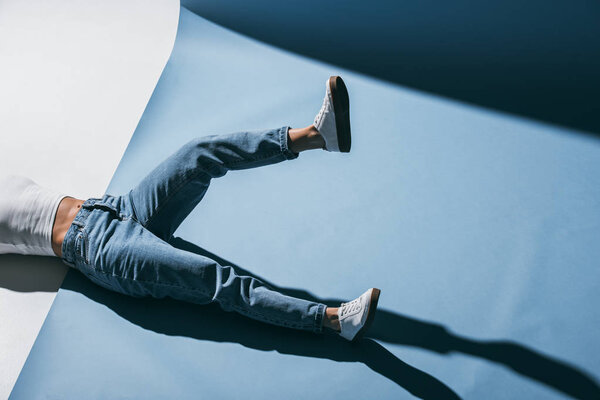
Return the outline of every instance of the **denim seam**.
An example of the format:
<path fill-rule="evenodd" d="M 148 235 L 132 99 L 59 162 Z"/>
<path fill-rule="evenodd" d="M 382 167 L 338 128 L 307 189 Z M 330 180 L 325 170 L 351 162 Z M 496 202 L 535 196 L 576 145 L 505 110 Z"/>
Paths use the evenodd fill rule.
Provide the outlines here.
<path fill-rule="evenodd" d="M 133 278 L 125 277 L 127 276 L 122 276 L 103 271 L 99 269 L 92 265 L 90 266 L 93 270 L 100 274 L 106 275 L 107 277 L 111 277 L 124 280 L 142 283 L 147 283 L 155 285 L 164 286 L 168 286 L 186 290 L 199 292 L 207 296 L 210 296 L 207 292 L 201 289 L 197 288 L 193 288 L 177 285 L 156 281 L 144 281 Z"/>
<path fill-rule="evenodd" d="M 139 222 L 138 219 L 138 213 L 136 208 L 132 197 L 133 189 L 128 192 L 127 196 L 132 209 L 133 217 L 134 220 Z"/>
<path fill-rule="evenodd" d="M 84 250 L 84 255 L 78 254 L 83 260 L 85 264 L 90 265 L 88 253 L 89 248 L 88 241 L 88 236 L 86 231 L 85 226 L 84 227 L 80 227 L 79 231 L 80 233 L 80 238 L 79 240 L 81 248 L 77 250 L 77 246 L 75 246 L 75 251 L 80 250 L 78 251 Z M 77 236 L 75 238 L 77 241 Z"/>
<path fill-rule="evenodd" d="M 199 175 L 204 172 L 204 173 L 208 172 L 211 176 L 215 174 L 213 172 L 214 168 L 210 168 L 206 169 L 200 169 L 195 171 L 188 176 L 184 176 L 184 177 L 180 183 L 166 198 L 161 201 L 161 204 L 143 224 L 144 227 L 148 227 L 150 224 L 176 194 L 178 194 L 181 189 L 192 180 Z M 227 165 L 223 164 L 227 169 L 229 169 Z"/>
<path fill-rule="evenodd" d="M 105 275 L 107 277 L 111 277 L 131 281 L 142 283 L 147 283 L 157 285 L 169 286 L 174 287 L 181 289 L 199 292 L 206 296 L 213 296 L 202 289 L 192 288 L 170 284 L 162 282 L 154 281 L 147 281 L 137 280 L 137 279 L 115 274 L 110 272 L 103 271 L 92 264 L 86 259 L 85 260 L 87 265 L 91 268 L 97 273 Z M 140 225 L 151 233 L 147 228 L 140 223 Z M 82 233 L 85 227 L 81 227 Z M 87 232 L 86 234 L 86 243 L 87 241 Z M 86 257 L 87 259 L 87 250 L 86 248 Z"/>
<path fill-rule="evenodd" d="M 68 261 L 67 256 L 76 254 L 75 241 L 79 232 L 83 231 L 85 228 L 85 224 L 80 220 L 86 221 L 90 214 L 91 214 L 91 210 L 82 207 L 82 208 L 77 214 L 71 225 L 67 231 L 63 241 L 63 245 L 61 247 L 62 255 L 61 259 L 69 266 L 74 266 L 76 263 L 74 256 L 71 262 L 69 259 Z M 75 229 L 71 230 L 72 226 Z M 84 210 L 86 211 L 84 214 Z M 73 242 L 71 245 L 71 241 Z M 87 239 L 87 232 L 86 237 Z"/>
<path fill-rule="evenodd" d="M 285 321 L 273 319 L 265 316 L 261 314 L 233 304 L 228 304 L 233 308 L 243 315 L 245 314 L 254 316 L 259 320 L 271 322 L 279 325 L 284 326 L 302 329 L 308 329 L 313 327 L 313 323 L 305 324 Z"/>
<path fill-rule="evenodd" d="M 318 307 L 316 314 L 315 313 L 314 330 L 315 332 L 320 333 L 323 331 L 323 319 L 326 306 L 323 304 L 319 304 Z"/>
<path fill-rule="evenodd" d="M 311 329 L 317 332 L 321 332 L 322 328 L 318 329 L 319 325 L 317 321 L 323 312 L 320 312 L 324 307 L 321 303 L 315 317 L 315 321 L 307 324 L 297 323 L 272 319 L 261 314 L 230 303 L 225 303 L 242 314 L 250 315 L 254 316 L 257 320 L 268 321 L 283 326 L 301 329 Z M 136 282 L 144 284 L 145 283 L 158 286 L 164 286 L 173 287 L 193 292 L 197 292 L 207 297 L 211 297 L 214 301 L 221 302 L 216 299 L 215 300 L 213 295 L 199 288 L 193 288 L 156 281 L 152 281 L 140 280 L 103 271 L 97 268 L 93 265 L 87 264 L 97 273 L 105 276 L 128 281 Z M 106 283 L 110 285 L 110 282 L 106 281 Z"/>
<path fill-rule="evenodd" d="M 172 193 L 162 200 L 161 204 L 143 224 L 144 227 L 148 227 L 151 223 L 172 197 L 176 195 L 183 187 L 201 173 L 203 172 L 207 172 L 213 175 L 214 168 L 208 168 L 207 170 L 203 169 L 198 170 L 183 179 L 179 185 L 174 189 Z M 277 152 L 269 153 L 258 158 L 252 158 L 250 162 L 260 161 L 274 156 L 280 154 L 278 150 Z M 223 163 L 224 167 L 229 170 L 233 167 L 247 161 L 248 160 L 244 160 L 236 163 Z M 281 147 L 281 141 L 280 144 Z"/>
<path fill-rule="evenodd" d="M 172 197 L 176 195 L 186 184 L 202 172 L 206 171 L 195 171 L 187 177 L 185 177 L 172 193 L 168 195 L 165 199 L 162 200 L 161 205 L 154 210 L 152 214 L 142 225 L 147 228 L 150 224 L 164 207 Z"/>
<path fill-rule="evenodd" d="M 298 155 L 290 151 L 287 145 L 287 132 L 290 127 L 284 126 L 277 131 L 277 137 L 279 146 L 279 150 L 268 153 L 260 157 L 254 158 L 249 162 L 261 161 L 270 158 L 274 156 L 283 155 L 285 159 L 294 159 Z M 241 160 L 239 161 L 226 164 L 226 168 L 231 169 L 230 167 L 240 165 L 248 160 Z"/>
<path fill-rule="evenodd" d="M 207 296 L 210 296 L 207 292 L 201 289 L 196 288 L 192 288 L 176 285 L 155 281 L 144 281 L 108 272 L 103 271 L 92 264 L 88 261 L 84 259 L 89 267 L 93 269 L 96 273 L 105 275 L 106 277 L 110 277 L 136 282 L 143 283 L 147 283 L 157 285 L 168 286 L 175 287 L 181 289 L 199 292 Z"/>
<path fill-rule="evenodd" d="M 280 128 L 278 132 L 278 136 L 280 148 L 281 152 L 287 160 L 291 160 L 297 158 L 299 155 L 299 153 L 294 153 L 289 149 L 288 142 L 287 138 L 289 130 L 289 126 L 285 126 Z"/>
<path fill-rule="evenodd" d="M 314 323 L 304 324 L 278 320 L 266 317 L 264 315 L 233 304 L 226 303 L 243 315 L 244 314 L 251 315 L 255 317 L 259 320 L 271 322 L 283 326 L 300 329 L 310 329 L 314 328 Z M 94 266 L 89 266 L 98 273 L 107 276 L 111 276 L 115 278 L 125 280 L 142 283 L 147 283 L 158 286 L 165 286 L 174 287 L 185 290 L 194 292 L 198 292 L 208 297 L 213 297 L 208 293 L 201 289 L 187 287 L 154 281 L 144 281 L 105 272 L 98 269 Z M 320 332 L 320 330 L 315 330 L 316 332 Z M 218 302 L 218 300 L 212 300 Z M 322 305 L 318 306 L 322 308 Z"/>
<path fill-rule="evenodd" d="M 280 150 L 277 150 L 258 157 L 250 159 L 249 163 L 250 162 L 262 161 L 272 157 L 275 156 L 281 155 L 281 154 Z M 225 167 L 229 170 L 232 167 L 237 166 L 246 162 L 248 162 L 248 160 L 242 160 L 235 162 L 231 162 L 226 165 L 224 163 Z"/>

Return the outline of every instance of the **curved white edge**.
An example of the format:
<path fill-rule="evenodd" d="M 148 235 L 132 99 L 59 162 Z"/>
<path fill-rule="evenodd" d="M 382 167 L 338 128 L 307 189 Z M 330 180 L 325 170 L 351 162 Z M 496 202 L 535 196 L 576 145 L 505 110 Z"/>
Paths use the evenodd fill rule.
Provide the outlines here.
<path fill-rule="evenodd" d="M 104 193 L 151 96 L 172 51 L 178 26 L 180 5 L 178 0 L 106 0 L 101 2 L 66 0 L 1 0 L 0 5 L 0 174 L 21 174 L 29 177 L 41 184 L 75 197 L 84 198 L 98 196 Z M 57 258 L 0 255 L 0 400 L 8 397 L 62 282 L 66 268 Z"/>

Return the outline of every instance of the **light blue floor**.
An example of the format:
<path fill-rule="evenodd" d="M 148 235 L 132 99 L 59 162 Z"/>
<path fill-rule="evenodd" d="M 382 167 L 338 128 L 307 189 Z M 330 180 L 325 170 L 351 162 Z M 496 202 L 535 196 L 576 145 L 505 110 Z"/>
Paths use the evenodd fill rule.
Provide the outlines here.
<path fill-rule="evenodd" d="M 199 246 L 285 289 L 335 304 L 355 297 L 371 286 L 382 288 L 380 309 L 369 339 L 354 347 L 332 336 L 320 336 L 263 325 L 213 307 L 203 307 L 167 300 L 137 300 L 99 289 L 73 270 L 68 274 L 13 391 L 11 399 L 95 399 L 118 398 L 160 399 L 373 398 L 555 399 L 568 397 L 595 398 L 599 395 L 600 279 L 600 141 L 593 137 L 509 117 L 431 97 L 290 54 L 235 34 L 182 9 L 175 49 L 107 192 L 123 194 L 164 158 L 194 136 L 288 125 L 298 127 L 310 124 L 321 104 L 326 77 L 340 73 L 350 89 L 354 149 L 347 155 L 315 151 L 278 165 L 233 173 L 214 181 L 204 200 L 177 232 L 182 247 Z"/>

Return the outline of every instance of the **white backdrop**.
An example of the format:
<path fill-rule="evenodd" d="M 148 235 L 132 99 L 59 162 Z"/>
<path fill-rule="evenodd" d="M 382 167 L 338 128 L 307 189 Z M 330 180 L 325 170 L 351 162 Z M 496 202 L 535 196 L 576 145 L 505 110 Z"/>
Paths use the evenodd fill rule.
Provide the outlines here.
<path fill-rule="evenodd" d="M 93 197 L 103 194 L 136 127 L 173 47 L 179 14 L 179 0 L 107 0 L 103 1 L 63 0 L 0 0 L 0 174 L 20 174 L 30 177 L 40 184 L 79 198 Z M 58 259 L 50 257 L 23 257 L 0 254 L 0 399 L 7 398 L 48 311 L 66 270 Z"/>

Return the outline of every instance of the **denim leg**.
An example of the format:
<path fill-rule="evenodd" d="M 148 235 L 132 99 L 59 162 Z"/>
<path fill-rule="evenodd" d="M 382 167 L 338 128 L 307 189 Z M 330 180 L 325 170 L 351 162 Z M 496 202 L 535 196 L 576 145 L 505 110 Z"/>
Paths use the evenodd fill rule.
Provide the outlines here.
<path fill-rule="evenodd" d="M 221 177 L 231 170 L 239 170 L 263 166 L 297 158 L 298 154 L 291 151 L 288 147 L 288 126 L 276 129 L 199 137 L 189 142 L 155 168 L 141 183 L 128 194 L 138 221 L 149 230 L 164 240 L 168 240 L 173 233 L 204 196 L 212 178 Z"/>
<path fill-rule="evenodd" d="M 321 333 L 325 308 L 324 304 L 318 303 L 281 294 L 254 277 L 238 275 L 232 267 L 222 265 L 208 257 L 176 248 L 154 235 L 133 219 L 119 220 L 108 212 L 96 210 L 81 230 L 87 234 L 78 236 L 73 240 L 84 241 L 72 247 L 86 251 L 77 256 L 75 266 L 95 282 L 111 290 L 137 297 L 151 296 L 156 298 L 171 297 L 179 300 L 201 304 L 216 302 L 226 311 L 234 311 L 251 318 L 271 324 Z"/>

